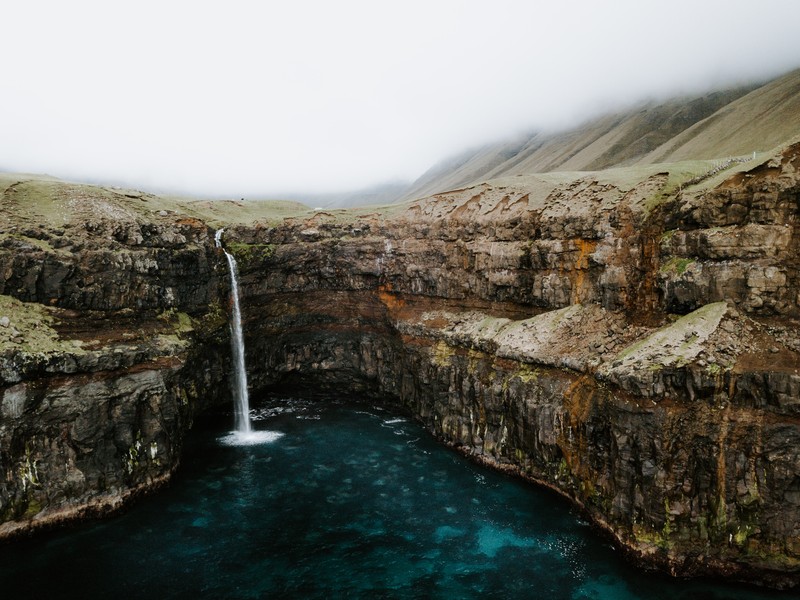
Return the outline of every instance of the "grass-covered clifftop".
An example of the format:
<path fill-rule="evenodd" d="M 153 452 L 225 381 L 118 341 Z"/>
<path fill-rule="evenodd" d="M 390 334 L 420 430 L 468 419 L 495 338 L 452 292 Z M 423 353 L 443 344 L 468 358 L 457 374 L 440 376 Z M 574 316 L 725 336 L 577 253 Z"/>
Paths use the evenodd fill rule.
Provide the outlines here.
<path fill-rule="evenodd" d="M 211 226 L 277 219 L 309 211 L 308 207 L 298 202 L 279 200 L 227 200 L 211 201 L 152 194 L 147 192 L 114 187 L 65 181 L 42 175 L 0 173 L 0 236 L 21 235 L 20 230 L 45 228 L 53 230 L 79 227 L 102 221 L 152 223 L 170 223 L 181 218 L 201 219 Z"/>

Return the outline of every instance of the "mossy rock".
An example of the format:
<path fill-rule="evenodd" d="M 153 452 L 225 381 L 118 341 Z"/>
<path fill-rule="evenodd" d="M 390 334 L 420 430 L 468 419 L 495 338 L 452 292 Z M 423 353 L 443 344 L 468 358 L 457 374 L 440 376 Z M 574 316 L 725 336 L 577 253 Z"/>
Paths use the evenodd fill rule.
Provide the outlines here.
<path fill-rule="evenodd" d="M 24 302 L 10 296 L 0 295 L 0 352 L 8 350 L 19 351 L 31 354 L 39 353 L 44 354 L 53 354 L 58 352 L 83 353 L 78 341 L 60 339 L 58 334 L 52 326 L 56 320 L 49 308 L 41 304 Z"/>
<path fill-rule="evenodd" d="M 682 276 L 686 271 L 690 265 L 696 262 L 696 259 L 683 257 L 673 257 L 663 265 L 660 270 L 663 273 L 673 273 Z"/>
<path fill-rule="evenodd" d="M 251 265 L 260 263 L 267 260 L 273 256 L 275 252 L 275 246 L 272 244 L 249 244 L 233 242 L 226 245 L 227 250 L 233 255 L 240 268 L 246 268 Z"/>

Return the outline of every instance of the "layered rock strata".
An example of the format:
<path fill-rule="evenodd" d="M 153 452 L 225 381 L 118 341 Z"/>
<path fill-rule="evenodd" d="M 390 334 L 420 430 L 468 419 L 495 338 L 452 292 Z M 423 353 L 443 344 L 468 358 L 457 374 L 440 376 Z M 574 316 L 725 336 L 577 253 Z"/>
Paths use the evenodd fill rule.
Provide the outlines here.
<path fill-rule="evenodd" d="M 256 390 L 309 388 L 326 393 L 358 392 L 409 410 L 441 439 L 484 461 L 540 482 L 570 498 L 636 558 L 679 574 L 716 573 L 782 587 L 800 583 L 800 342 L 798 334 L 799 147 L 790 147 L 766 163 L 745 165 L 697 186 L 684 186 L 697 175 L 677 167 L 583 174 L 518 177 L 440 195 L 384 210 L 309 214 L 272 223 L 233 226 L 226 231 L 227 247 L 238 257 L 250 383 Z M 108 263 L 87 261 L 99 248 L 76 251 L 70 269 L 53 269 L 31 280 L 4 259 L 4 294 L 66 309 L 149 310 L 163 341 L 151 344 L 126 366 L 95 367 L 75 349 L 56 366 L 9 351 L 3 372 L 3 416 L 0 440 L 7 483 L 0 490 L 8 528 L 34 521 L 56 505 L 84 506 L 100 486 L 100 476 L 86 477 L 85 493 L 38 491 L 81 478 L 67 468 L 71 454 L 61 447 L 54 423 L 44 434 L 34 426 L 51 418 L 65 429 L 66 445 L 105 466 L 115 494 L 137 489 L 137 481 L 156 481 L 176 465 L 180 438 L 200 400 L 196 382 L 223 398 L 225 325 L 219 321 L 221 292 L 214 265 L 224 265 L 209 244 L 210 230 L 176 215 L 163 231 L 184 235 L 183 247 L 139 248 L 135 231 L 118 250 L 133 258 L 151 257 L 159 267 L 146 273 L 125 259 L 111 269 L 119 278 L 103 276 Z M 84 392 L 103 412 L 56 412 L 70 385 L 94 386 Z M 120 382 L 127 391 L 98 392 L 101 380 Z M 134 448 L 139 478 L 124 479 Z M 100 343 L 102 357 L 114 354 L 114 341 Z M 187 326 L 172 339 L 164 327 Z M 54 314 L 68 341 L 64 315 Z M 70 291 L 88 287 L 89 297 Z"/>
<path fill-rule="evenodd" d="M 568 496 L 636 558 L 678 574 L 716 573 L 778 586 L 796 585 L 800 571 L 800 342 L 797 334 L 798 210 L 797 147 L 769 162 L 741 172 L 707 190 L 670 189 L 671 174 L 653 173 L 628 188 L 588 176 L 534 197 L 528 184 L 488 184 L 419 201 L 394 216 L 365 215 L 354 221 L 323 214 L 273 227 L 239 229 L 252 382 L 259 388 L 305 385 L 336 391 L 352 389 L 396 402 L 416 415 L 437 436 L 483 461 L 524 475 Z"/>
<path fill-rule="evenodd" d="M 18 535 L 92 515 L 100 515 L 120 508 L 127 500 L 165 484 L 179 463 L 183 439 L 198 409 L 211 403 L 224 392 L 228 347 L 223 338 L 196 347 L 194 325 L 186 313 L 166 312 L 151 320 L 117 318 L 112 331 L 97 332 L 98 321 L 88 321 L 91 332 L 59 332 L 63 312 L 22 304 L 11 312 L 18 317 L 36 311 L 39 335 L 20 351 L 0 354 L 0 464 L 4 468 L 0 491 L 0 538 Z M 3 308 L 16 301 L 1 297 Z M 78 324 L 72 315 L 70 328 Z"/>
<path fill-rule="evenodd" d="M 225 315 L 215 270 L 217 258 L 208 237 L 208 227 L 196 219 L 142 212 L 143 196 L 84 186 L 21 180 L 4 189 L 0 235 L 0 539 L 120 508 L 127 500 L 164 483 L 179 464 L 183 438 L 197 410 L 224 393 L 228 348 L 224 333 Z"/>

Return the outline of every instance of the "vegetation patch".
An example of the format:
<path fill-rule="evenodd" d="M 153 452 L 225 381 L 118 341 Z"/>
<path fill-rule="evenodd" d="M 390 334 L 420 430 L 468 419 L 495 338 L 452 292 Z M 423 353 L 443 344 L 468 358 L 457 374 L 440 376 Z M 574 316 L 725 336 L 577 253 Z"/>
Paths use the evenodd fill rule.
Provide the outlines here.
<path fill-rule="evenodd" d="M 697 261 L 693 258 L 677 257 L 673 257 L 663 265 L 660 270 L 663 273 L 674 273 L 679 276 L 683 275 L 690 265 Z"/>
<path fill-rule="evenodd" d="M 656 331 L 646 338 L 637 342 L 620 352 L 614 362 L 615 367 L 623 366 L 617 363 L 637 363 L 643 368 L 657 363 L 664 366 L 687 364 L 696 358 L 703 349 L 703 344 L 716 329 L 727 310 L 727 302 L 717 302 L 705 306 L 682 317 L 670 325 Z"/>
<path fill-rule="evenodd" d="M 73 353 L 83 353 L 80 342 L 76 340 L 61 340 L 52 326 L 56 320 L 47 308 L 42 304 L 22 302 L 10 296 L 0 295 L 0 352 L 11 350 L 22 351 L 30 354 L 39 353 L 48 354 L 67 351 Z"/>
<path fill-rule="evenodd" d="M 15 234 L 0 234 L 0 245 L 7 247 L 12 246 L 21 250 L 28 251 L 29 248 L 46 252 L 59 254 L 63 256 L 72 256 L 67 250 L 54 248 L 49 241 L 43 239 L 39 239 L 21 234 L 13 233 Z"/>
<path fill-rule="evenodd" d="M 194 330 L 194 324 L 192 318 L 187 313 L 178 311 L 174 308 L 171 308 L 159 314 L 159 318 L 169 324 L 178 335 L 190 333 Z"/>
<path fill-rule="evenodd" d="M 718 364 L 712 363 L 707 365 L 706 372 L 713 377 L 718 376 L 722 371 L 722 367 Z"/>
<path fill-rule="evenodd" d="M 514 372 L 514 376 L 524 383 L 534 383 L 539 379 L 540 371 L 538 368 L 534 368 L 530 365 L 526 363 L 520 363 L 519 368 Z"/>
<path fill-rule="evenodd" d="M 207 312 L 203 314 L 195 324 L 201 333 L 208 334 L 228 324 L 228 317 L 221 303 L 215 300 L 209 304 Z"/>
<path fill-rule="evenodd" d="M 439 340 L 433 350 L 433 355 L 432 357 L 433 363 L 440 367 L 449 367 L 451 364 L 451 360 L 455 353 L 454 349 L 444 341 Z"/>
<path fill-rule="evenodd" d="M 250 244 L 235 242 L 231 242 L 225 246 L 235 258 L 238 265 L 245 267 L 267 260 L 275 254 L 275 245 L 271 244 Z"/>
<path fill-rule="evenodd" d="M 199 200 L 175 197 L 166 197 L 160 196 L 158 201 L 171 200 L 177 212 L 186 214 L 200 219 L 213 227 L 229 226 L 233 224 L 251 224 L 257 222 L 272 224 L 278 223 L 288 217 L 307 216 L 313 214 L 309 207 L 298 202 L 278 200 Z"/>
<path fill-rule="evenodd" d="M 669 550 L 670 544 L 668 537 L 665 537 L 665 531 L 663 527 L 661 531 L 655 531 L 642 524 L 634 524 L 632 532 L 634 538 L 638 544 L 652 546 L 664 550 Z M 668 528 L 666 534 L 669 535 Z"/>

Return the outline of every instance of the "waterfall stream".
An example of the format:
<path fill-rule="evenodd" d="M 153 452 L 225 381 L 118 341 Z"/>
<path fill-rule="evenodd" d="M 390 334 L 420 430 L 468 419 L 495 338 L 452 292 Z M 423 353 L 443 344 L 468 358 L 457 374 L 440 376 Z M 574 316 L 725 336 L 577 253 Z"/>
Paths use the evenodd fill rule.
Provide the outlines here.
<path fill-rule="evenodd" d="M 231 313 L 230 324 L 232 360 L 233 364 L 232 391 L 234 406 L 234 418 L 235 430 L 224 440 L 231 445 L 259 443 L 274 440 L 282 434 L 274 432 L 254 432 L 251 425 L 247 379 L 245 364 L 245 350 L 241 319 L 241 312 L 239 298 L 237 263 L 233 255 L 226 250 L 222 243 L 222 235 L 225 229 L 218 229 L 215 234 L 215 245 L 223 251 L 227 259 L 231 281 Z"/>

